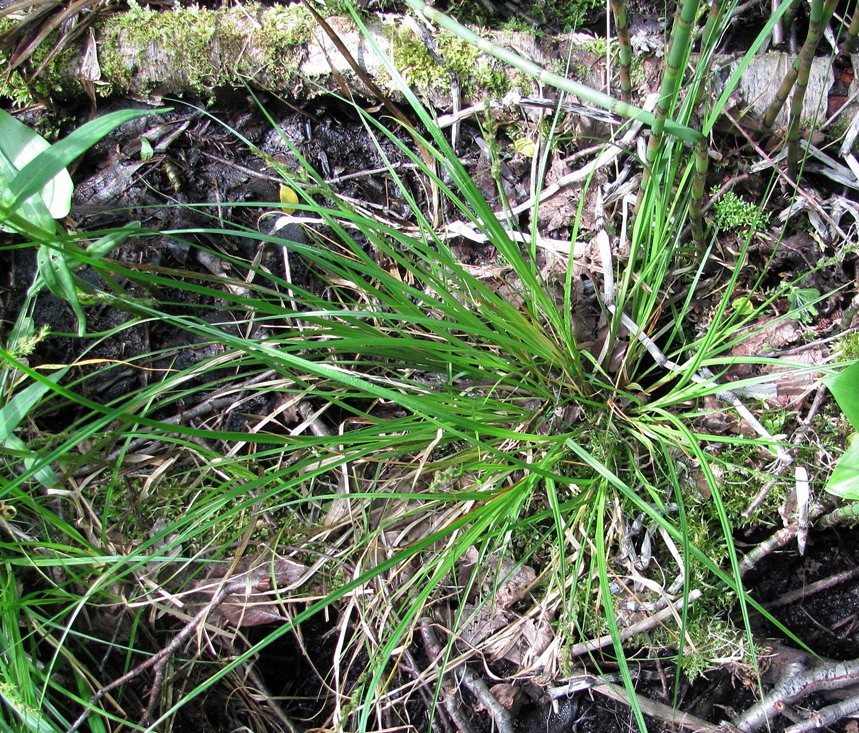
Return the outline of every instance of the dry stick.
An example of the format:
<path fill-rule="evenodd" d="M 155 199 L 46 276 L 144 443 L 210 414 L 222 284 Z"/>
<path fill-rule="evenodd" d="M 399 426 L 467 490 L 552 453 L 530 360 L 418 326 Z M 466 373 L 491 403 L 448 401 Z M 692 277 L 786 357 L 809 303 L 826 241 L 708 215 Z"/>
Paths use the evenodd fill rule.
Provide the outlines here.
<path fill-rule="evenodd" d="M 454 685 L 445 680 L 443 670 L 439 669 L 439 675 L 444 701 L 444 706 L 453 723 L 461 733 L 473 733 L 469 722 L 459 707 L 459 699 Z M 433 622 L 426 617 L 419 620 L 419 626 L 426 651 L 432 664 L 437 665 L 438 660 L 442 658 L 444 653 L 433 629 Z"/>
<path fill-rule="evenodd" d="M 473 672 L 464 664 L 458 671 L 458 675 L 461 681 L 477 699 L 490 713 L 500 733 L 514 733 L 513 722 L 510 711 L 505 708 L 490 691 L 485 681 Z"/>
<path fill-rule="evenodd" d="M 622 640 L 626 640 L 651 629 L 660 624 L 665 620 L 677 614 L 687 602 L 691 605 L 702 596 L 702 592 L 696 588 L 690 592 L 686 598 L 680 598 L 675 603 L 648 617 L 621 630 L 618 637 Z M 570 657 L 579 656 L 609 646 L 614 642 L 611 634 L 575 644 L 569 648 L 568 653 Z"/>
<path fill-rule="evenodd" d="M 484 680 L 469 669 L 467 664 L 463 664 L 456 672 L 460 680 L 478 700 L 490 713 L 500 733 L 514 733 L 512 715 L 497 699 L 490 691 Z M 425 644 L 429 650 L 434 649 L 438 653 L 433 655 L 439 657 L 443 652 L 428 619 L 421 619 L 420 624 L 421 632 L 424 637 Z"/>
<path fill-rule="evenodd" d="M 834 690 L 852 686 L 859 682 L 859 659 L 841 662 L 827 662 L 796 673 L 786 673 L 778 685 L 758 703 L 738 717 L 733 724 L 744 733 L 753 733 L 773 720 L 783 707 L 818 691 Z"/>
<path fill-rule="evenodd" d="M 793 462 L 795 449 L 787 452 L 789 460 L 774 467 L 772 474 L 772 479 L 763 486 L 758 493 L 742 513 L 742 516 L 748 518 L 758 507 L 763 501 L 776 483 L 778 479 Z M 796 447 L 804 439 L 825 398 L 826 391 L 823 387 L 819 387 L 817 393 L 805 419 L 793 435 L 792 442 Z"/>
<path fill-rule="evenodd" d="M 723 109 L 722 113 L 745 140 L 766 163 L 762 166 L 758 164 L 749 169 L 753 172 L 759 172 L 767 168 L 772 168 L 787 185 L 795 190 L 798 195 L 806 200 L 809 206 L 817 212 L 832 228 L 840 237 L 846 240 L 848 236 L 822 207 L 820 203 L 807 192 L 796 184 L 785 172 L 780 169 L 775 160 L 758 144 L 729 112 Z"/>
<path fill-rule="evenodd" d="M 853 568 L 809 584 L 803 587 L 790 592 L 786 593 L 773 601 L 763 605 L 767 610 L 771 610 L 783 607 L 797 601 L 801 601 L 812 595 L 840 584 L 859 577 L 859 568 Z"/>
<path fill-rule="evenodd" d="M 804 733 L 808 731 L 817 731 L 836 722 L 841 719 L 859 711 L 859 694 L 843 701 L 810 713 L 810 717 L 805 721 L 789 727 L 785 729 L 785 733 Z"/>
<path fill-rule="evenodd" d="M 556 194 L 565 187 L 588 178 L 598 169 L 612 162 L 622 153 L 632 147 L 643 123 L 635 120 L 621 139 L 616 142 L 608 142 L 603 146 L 603 150 L 598 157 L 578 170 L 564 176 L 552 185 L 545 187 L 536 199 L 530 199 L 514 207 L 510 213 L 517 215 L 529 210 L 536 204 L 542 203 Z M 645 101 L 642 109 L 649 111 L 655 105 L 658 95 L 652 93 Z M 496 217 L 507 219 L 508 212 L 498 211 Z"/>
<path fill-rule="evenodd" d="M 669 706 L 639 695 L 635 695 L 636 703 L 645 715 L 668 722 L 673 725 L 704 733 L 725 733 L 725 729 L 689 714 L 678 711 Z M 582 690 L 592 690 L 624 704 L 631 705 L 630 698 L 624 687 L 613 683 L 594 675 L 587 674 L 574 678 L 569 684 L 547 690 L 547 695 L 553 700 L 568 696 Z"/>
<path fill-rule="evenodd" d="M 755 547 L 743 557 L 739 564 L 739 569 L 741 577 L 754 568 L 762 559 L 776 550 L 790 543 L 796 536 L 800 529 L 798 524 L 792 524 L 779 530 Z M 823 508 L 819 505 L 815 505 L 809 508 L 809 521 L 812 522 L 823 514 Z"/>
<path fill-rule="evenodd" d="M 128 672 L 107 685 L 101 688 L 91 697 L 88 707 L 70 727 L 66 733 L 74 733 L 89 718 L 93 711 L 93 706 L 109 692 L 135 679 L 147 670 L 157 665 L 156 672 L 156 681 L 159 681 L 159 671 L 163 675 L 163 668 L 169 658 L 195 631 L 211 612 L 221 604 L 230 594 L 247 588 L 247 581 L 243 579 L 225 584 L 212 598 L 210 602 L 204 605 L 186 624 L 167 646 Z M 158 691 L 154 683 L 150 695 Z"/>

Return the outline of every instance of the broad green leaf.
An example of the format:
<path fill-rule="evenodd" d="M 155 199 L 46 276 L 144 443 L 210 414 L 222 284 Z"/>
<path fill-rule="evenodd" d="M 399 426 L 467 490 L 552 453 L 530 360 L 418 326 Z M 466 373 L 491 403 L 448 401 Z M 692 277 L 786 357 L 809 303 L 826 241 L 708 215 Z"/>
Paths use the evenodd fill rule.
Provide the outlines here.
<path fill-rule="evenodd" d="M 38 155 L 21 170 L 9 186 L 3 202 L 7 209 L 13 209 L 19 202 L 40 191 L 48 182 L 68 165 L 114 129 L 125 122 L 138 117 L 155 113 L 163 110 L 120 110 L 88 122 Z"/>
<path fill-rule="evenodd" d="M 74 281 L 74 276 L 64 253 L 45 247 L 40 247 L 37 254 L 37 271 L 51 293 L 64 300 L 70 305 L 78 321 L 78 336 L 84 336 L 86 320 L 84 312 L 78 298 L 78 291 Z"/>
<path fill-rule="evenodd" d="M 48 390 L 50 386 L 40 382 L 35 382 L 14 395 L 0 410 L 0 442 L 4 441 L 9 438 L 20 424 L 26 414 L 30 412 Z M 56 383 L 67 370 L 64 369 L 46 377 Z"/>
<path fill-rule="evenodd" d="M 14 232 L 26 236 L 31 236 L 32 227 L 36 227 L 39 231 L 38 236 L 51 235 L 56 234 L 56 222 L 40 196 L 34 195 L 14 206 L 13 210 L 0 211 L 0 228 L 5 231 Z"/>
<path fill-rule="evenodd" d="M 51 147 L 47 140 L 5 111 L 0 110 L 0 149 L 2 160 L 0 164 L 0 184 L 7 186 L 17 176 L 18 172 Z M 40 201 L 54 219 L 66 216 L 70 211 L 73 184 L 64 164 L 44 181 L 39 188 L 31 192 L 34 197 L 37 192 L 40 196 Z"/>
<path fill-rule="evenodd" d="M 13 435 L 0 442 L 0 446 L 16 453 L 20 455 L 22 461 L 26 469 L 30 469 L 42 459 L 37 453 L 28 448 L 22 439 L 15 435 Z M 49 489 L 56 487 L 59 482 L 57 475 L 48 463 L 38 466 L 33 475 L 42 485 Z"/>
<path fill-rule="evenodd" d="M 850 500 L 859 500 L 859 437 L 851 444 L 836 465 L 827 482 L 824 489 L 829 493 Z"/>
<path fill-rule="evenodd" d="M 832 394 L 843 413 L 855 430 L 859 430 L 859 361 L 833 376 L 822 380 Z"/>

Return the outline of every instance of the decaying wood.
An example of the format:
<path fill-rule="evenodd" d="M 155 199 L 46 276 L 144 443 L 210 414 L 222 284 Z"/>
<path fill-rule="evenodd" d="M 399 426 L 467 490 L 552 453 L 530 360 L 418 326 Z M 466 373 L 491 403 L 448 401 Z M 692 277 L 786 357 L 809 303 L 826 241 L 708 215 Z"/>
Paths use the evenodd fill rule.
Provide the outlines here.
<path fill-rule="evenodd" d="M 305 98 L 325 90 L 342 93 L 344 84 L 354 94 L 370 96 L 332 40 L 300 6 L 264 8 L 250 5 L 216 10 L 186 7 L 164 12 L 137 7 L 123 13 L 107 14 L 94 24 L 92 37 L 70 45 L 44 72 L 40 83 L 52 85 L 52 99 L 81 96 L 94 88 L 97 95 L 120 95 L 158 104 L 165 97 L 203 94 L 220 87 L 250 86 L 294 98 Z M 415 32 L 415 21 L 395 15 L 380 14 L 367 21 L 365 36 L 348 17 L 330 17 L 326 20 L 369 78 L 395 98 L 399 87 L 374 48 L 395 61 L 399 72 L 425 100 L 439 107 L 451 106 L 450 73 L 456 73 L 464 98 L 480 101 L 488 92 L 488 85 L 497 88 L 519 86 L 526 95 L 537 91 L 518 71 L 504 69 L 501 63 L 440 32 L 435 35 L 451 68 L 440 68 Z M 519 52 L 538 63 L 550 65 L 565 57 L 571 45 L 574 49 L 573 62 L 584 83 L 599 84 L 600 58 L 585 46 L 594 39 L 584 34 L 569 34 L 537 41 L 529 34 L 513 32 L 487 32 L 493 41 Z"/>
<path fill-rule="evenodd" d="M 47 89 L 52 99 L 117 95 L 157 104 L 169 97 L 206 95 L 219 88 L 241 88 L 246 85 L 298 100 L 327 91 L 373 98 L 334 43 L 302 6 L 270 7 L 247 5 L 215 10 L 179 7 L 165 12 L 138 7 L 98 18 L 91 33 L 72 44 L 39 74 L 39 88 Z M 392 60 L 399 74 L 423 100 L 440 109 L 451 109 L 454 95 L 461 92 L 461 104 L 480 104 L 513 89 L 525 96 L 546 94 L 531 79 L 437 28 L 429 28 L 433 49 L 427 49 L 426 33 L 414 18 L 379 13 L 366 21 L 366 35 L 347 17 L 330 17 L 326 20 L 367 76 L 395 100 L 401 97 L 401 82 L 394 79 L 378 53 Z M 480 35 L 546 68 L 565 69 L 570 78 L 596 89 L 605 90 L 606 58 L 595 52 L 594 37 L 581 33 L 537 37 L 523 32 L 482 30 Z M 770 99 L 778 82 L 777 69 L 791 61 L 786 55 L 773 54 L 756 58 L 743 73 L 742 85 L 732 97 L 734 115 Z M 661 59 L 640 58 L 637 92 L 642 96 L 657 87 Z M 833 82 L 831 69 L 819 70 L 816 87 L 810 90 L 807 117 L 811 118 Z M 717 58 L 716 88 L 732 69 L 730 60 Z M 440 52 L 444 66 L 432 55 Z"/>

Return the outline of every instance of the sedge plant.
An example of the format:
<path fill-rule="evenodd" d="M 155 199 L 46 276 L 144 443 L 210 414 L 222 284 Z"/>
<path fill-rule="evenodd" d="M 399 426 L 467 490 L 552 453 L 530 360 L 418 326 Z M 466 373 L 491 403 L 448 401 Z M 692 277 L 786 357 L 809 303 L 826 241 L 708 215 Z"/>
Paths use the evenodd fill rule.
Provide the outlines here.
<path fill-rule="evenodd" d="M 93 399 L 85 358 L 50 377 L 7 348 L 0 357 L 26 386 L 27 422 L 19 402 L 8 401 L 6 439 L 29 433 L 28 453 L 6 461 L 5 587 L 10 605 L 2 620 L 4 684 L 26 679 L 30 693 L 5 700 L 5 721 L 68 728 L 161 730 L 179 720 L 185 707 L 228 685 L 234 698 L 252 697 L 235 679 L 253 679 L 255 660 L 327 608 L 334 643 L 317 724 L 347 730 L 377 730 L 389 725 L 393 702 L 419 684 L 400 673 L 421 622 L 446 625 L 446 660 L 465 653 L 462 638 L 497 610 L 499 589 L 525 566 L 536 570 L 532 585 L 516 601 L 516 614 L 534 624 L 551 615 L 545 648 L 524 650 L 551 677 L 571 671 L 564 650 L 579 644 L 586 664 L 614 667 L 633 690 L 622 610 L 628 602 L 677 603 L 679 623 L 666 625 L 659 647 L 672 649 L 678 676 L 692 655 L 718 655 L 694 629 L 719 612 L 728 628 L 726 597 L 740 609 L 731 654 L 754 655 L 747 610 L 758 607 L 743 587 L 731 519 L 716 472 L 712 446 L 741 444 L 779 453 L 773 437 L 712 434 L 701 428 L 705 398 L 723 394 L 730 349 L 761 309 L 737 313 L 731 306 L 742 268 L 736 268 L 705 332 L 689 331 L 684 322 L 708 263 L 708 248 L 690 253 L 685 240 L 697 167 L 690 146 L 709 134 L 718 109 L 697 112 L 705 73 L 674 79 L 660 106 L 665 133 L 648 154 L 646 176 L 623 266 L 608 252 L 596 301 L 605 327 L 598 348 L 589 347 L 576 324 L 579 297 L 570 255 L 559 286 L 538 267 L 539 234 L 522 242 L 485 200 L 432 117 L 389 63 L 416 123 L 404 132 L 354 107 L 386 164 L 385 179 L 412 213 L 407 227 L 374 216 L 337 193 L 282 130 L 300 172 L 269 158 L 290 191 L 288 216 L 271 232 L 216 225 L 166 233 L 176 239 L 244 237 L 312 274 L 305 282 L 221 252 L 232 273 L 223 278 L 123 264 L 81 248 L 74 262 L 103 275 L 104 282 L 130 282 L 166 297 L 142 299 L 105 292 L 130 318 L 111 332 L 91 334 L 96 343 L 154 324 L 185 336 L 203 354 L 194 364 L 178 364 L 166 349 L 103 365 L 105 371 L 128 368 L 151 375 L 144 385 L 112 399 Z M 249 611 L 206 625 L 207 642 L 172 649 L 171 666 L 160 665 L 143 717 L 132 712 L 148 658 L 168 645 L 218 593 L 204 594 L 206 577 L 223 584 L 248 565 L 268 580 L 265 633 L 252 637 L 239 632 L 255 623 Z M 490 241 L 504 287 L 464 265 L 420 198 L 385 153 L 394 149 L 443 202 L 442 215 Z M 655 563 L 635 565 L 629 552 L 631 527 L 637 521 L 657 542 Z M 67 429 L 39 437 L 36 428 L 59 401 L 77 408 Z M 472 642 L 472 649 L 503 657 L 505 627 Z M 651 125 L 655 116 L 596 94 L 591 101 Z M 45 495 L 31 489 L 45 470 L 70 481 Z M 711 53 L 731 14 L 728 6 L 706 42 Z M 706 489 L 709 513 L 690 500 L 691 483 Z M 678 35 L 688 57 L 693 41 L 688 12 Z M 93 622 L 113 618 L 115 634 L 98 638 Z M 286 559 L 301 570 L 287 582 L 277 568 Z M 13 582 L 15 573 L 31 580 L 26 596 Z M 631 695 L 633 719 L 644 730 L 644 716 Z M 153 619 L 161 623 L 155 644 L 146 641 Z M 465 572 L 466 556 L 479 571 Z"/>

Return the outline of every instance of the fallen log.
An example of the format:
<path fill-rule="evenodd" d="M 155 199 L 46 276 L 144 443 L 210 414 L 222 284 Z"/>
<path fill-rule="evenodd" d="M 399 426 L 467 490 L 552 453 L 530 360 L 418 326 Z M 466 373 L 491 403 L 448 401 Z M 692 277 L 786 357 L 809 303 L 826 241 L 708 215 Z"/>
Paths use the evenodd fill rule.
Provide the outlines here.
<path fill-rule="evenodd" d="M 126 12 L 105 14 L 95 22 L 89 35 L 71 44 L 41 70 L 36 81 L 39 94 L 54 101 L 84 96 L 122 96 L 156 104 L 163 98 L 187 95 L 204 96 L 217 89 L 249 86 L 291 98 L 306 98 L 327 90 L 342 93 L 344 83 L 352 94 L 372 96 L 330 38 L 301 5 L 270 7 L 247 5 L 214 10 L 182 6 L 166 11 L 134 6 Z M 535 82 L 441 30 L 432 32 L 429 48 L 414 20 L 396 15 L 379 14 L 367 20 L 366 37 L 349 17 L 330 17 L 326 20 L 366 75 L 395 99 L 400 94 L 374 47 L 393 60 L 397 68 L 424 100 L 440 108 L 451 106 L 452 82 L 455 78 L 464 102 L 500 95 L 517 86 L 524 95 L 537 91 Z M 600 58 L 593 50 L 594 39 L 586 34 L 567 34 L 538 41 L 524 32 L 487 32 L 491 40 L 546 65 L 555 66 L 572 46 L 572 66 L 582 82 L 599 84 Z"/>
<path fill-rule="evenodd" d="M 126 12 L 102 13 L 82 39 L 72 42 L 46 65 L 28 86 L 43 100 L 54 102 L 84 97 L 122 96 L 157 105 L 165 98 L 186 96 L 207 97 L 220 88 L 251 87 L 301 101 L 324 92 L 347 93 L 370 99 L 374 97 L 331 38 L 301 5 L 266 7 L 254 4 L 218 9 L 177 6 L 169 11 L 134 5 Z M 524 96 L 546 96 L 536 81 L 439 28 L 426 29 L 410 16 L 377 13 L 366 20 L 366 36 L 349 17 L 333 16 L 326 20 L 367 78 L 394 100 L 401 98 L 401 85 L 393 79 L 378 53 L 390 58 L 406 82 L 424 101 L 439 109 L 449 110 L 455 101 L 463 106 L 500 98 L 513 89 Z M 595 89 L 606 90 L 605 41 L 581 32 L 538 37 L 524 32 L 480 30 L 483 37 L 542 66 Z M 754 116 L 768 103 L 791 59 L 783 53 L 756 57 L 746 70 L 735 96 L 734 117 L 743 115 L 747 99 Z M 827 94 L 834 80 L 826 59 L 816 59 L 803 116 L 809 121 L 825 116 Z M 658 55 L 658 38 L 647 43 L 656 56 L 641 55 L 633 63 L 634 86 L 641 98 L 657 89 L 662 62 Z M 0 97 L 21 98 L 25 81 L 0 81 Z M 716 58 L 713 93 L 729 74 L 732 60 Z M 0 75 L 7 62 L 0 56 Z"/>

